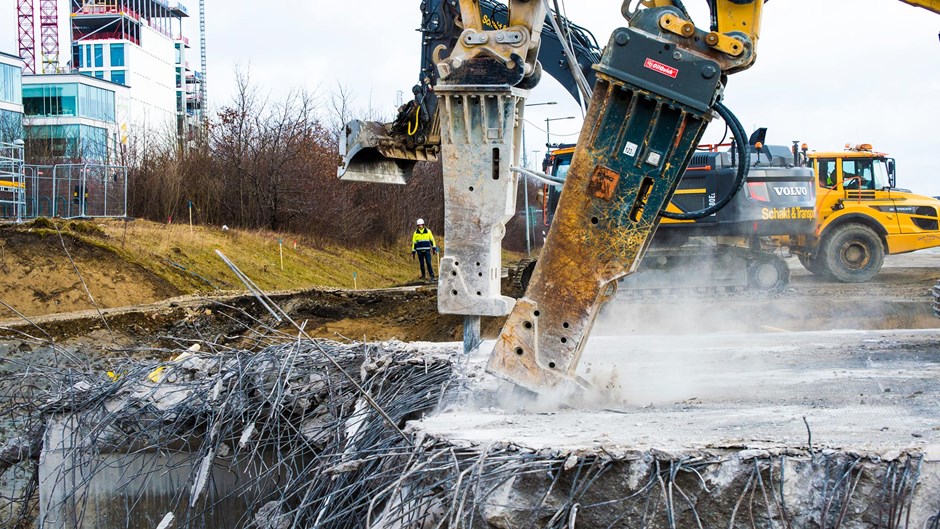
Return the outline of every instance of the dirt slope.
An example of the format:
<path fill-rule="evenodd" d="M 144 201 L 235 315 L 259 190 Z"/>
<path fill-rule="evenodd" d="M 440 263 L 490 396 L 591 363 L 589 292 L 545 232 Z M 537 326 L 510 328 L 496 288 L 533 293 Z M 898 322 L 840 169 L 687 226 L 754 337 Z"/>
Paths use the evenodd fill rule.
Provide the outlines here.
<path fill-rule="evenodd" d="M 353 250 L 315 241 L 294 239 L 271 233 L 157 224 L 146 221 L 52 221 L 41 219 L 29 224 L 0 226 L 0 301 L 26 316 L 34 316 L 92 309 L 144 305 L 176 296 L 192 294 L 217 295 L 245 289 L 233 273 L 214 252 L 218 248 L 261 288 L 267 291 L 306 289 L 317 286 L 341 288 L 379 288 L 406 284 L 418 274 L 406 248 Z M 15 317 L 15 311 L 0 304 L 0 320 Z"/>
<path fill-rule="evenodd" d="M 93 309 L 89 293 L 100 307 L 145 304 L 181 294 L 180 289 L 146 268 L 127 261 L 111 251 L 86 241 L 70 232 L 63 233 L 60 241 L 58 234 L 38 234 L 25 231 L 3 230 L 3 247 L 0 268 L 4 278 L 0 296 L 0 300 L 28 316 Z"/>

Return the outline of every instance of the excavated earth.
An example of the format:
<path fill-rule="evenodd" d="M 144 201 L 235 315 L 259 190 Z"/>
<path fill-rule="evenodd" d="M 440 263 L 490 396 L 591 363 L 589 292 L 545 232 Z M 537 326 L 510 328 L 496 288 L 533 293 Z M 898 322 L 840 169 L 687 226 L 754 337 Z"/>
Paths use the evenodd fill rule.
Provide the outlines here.
<path fill-rule="evenodd" d="M 870 283 L 844 284 L 818 278 L 803 270 L 793 257 L 788 260 L 793 274 L 789 290 L 782 295 L 770 297 L 747 295 L 689 295 L 670 293 L 631 300 L 616 299 L 602 310 L 594 334 L 693 334 L 737 331 L 750 333 L 842 329 L 913 329 L 938 327 L 930 306 L 930 290 L 940 277 L 940 251 L 931 250 L 886 258 L 886 266 Z M 257 324 L 245 316 L 255 317 L 277 328 L 260 303 L 250 295 L 235 293 L 221 296 L 173 298 L 157 303 L 116 308 L 31 317 L 27 321 L 2 308 L 0 323 L 0 338 L 37 330 L 34 323 L 62 343 L 74 342 L 99 348 L 160 346 L 187 339 L 219 338 L 234 343 Z M 352 341 L 398 339 L 405 341 L 451 341 L 461 339 L 462 318 L 437 314 L 435 286 L 419 284 L 380 290 L 315 289 L 271 294 L 271 298 L 306 328 L 310 336 Z M 483 318 L 483 337 L 495 338 L 502 323 L 501 318 Z M 517 298 L 520 294 L 513 277 L 504 280 L 504 291 Z"/>

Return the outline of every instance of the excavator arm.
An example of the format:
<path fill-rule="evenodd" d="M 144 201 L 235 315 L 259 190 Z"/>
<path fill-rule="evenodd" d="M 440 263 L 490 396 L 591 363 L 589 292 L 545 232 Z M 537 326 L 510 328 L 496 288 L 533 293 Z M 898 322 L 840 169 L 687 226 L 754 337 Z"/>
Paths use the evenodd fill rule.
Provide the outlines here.
<path fill-rule="evenodd" d="M 908 4 L 926 9 L 932 12 L 940 14 L 940 0 L 900 0 L 903 2 Z"/>
<path fill-rule="evenodd" d="M 341 180 L 405 184 L 411 176 L 414 165 L 419 161 L 437 161 L 440 151 L 440 131 L 437 110 L 437 98 L 432 91 L 440 78 L 435 60 L 435 53 L 454 49 L 463 30 L 460 10 L 456 3 L 448 0 L 426 0 L 421 3 L 422 21 L 419 30 L 422 34 L 421 60 L 418 81 L 412 89 L 415 98 L 399 108 L 396 118 L 390 123 L 353 121 L 348 124 L 340 141 L 341 159 L 338 175 Z M 559 16 L 559 27 L 564 33 L 560 36 L 548 20 L 543 23 L 538 58 L 538 66 L 564 86 L 575 100 L 586 101 L 571 70 L 573 64 L 591 87 L 595 82 L 593 67 L 600 59 L 600 48 L 591 32 Z M 490 31 L 507 27 L 509 23 L 509 8 L 494 0 L 479 0 L 479 27 Z M 564 49 L 566 43 L 573 54 L 573 60 L 567 59 Z"/>

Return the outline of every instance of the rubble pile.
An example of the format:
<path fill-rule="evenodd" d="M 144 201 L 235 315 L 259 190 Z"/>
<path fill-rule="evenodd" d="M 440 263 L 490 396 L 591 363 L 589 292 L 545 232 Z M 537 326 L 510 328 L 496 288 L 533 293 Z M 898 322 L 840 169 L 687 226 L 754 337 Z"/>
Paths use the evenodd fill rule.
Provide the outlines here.
<path fill-rule="evenodd" d="M 668 431 L 641 441 L 639 416 L 684 425 L 680 419 L 705 421 L 708 411 L 689 404 L 680 415 L 670 409 L 578 410 L 566 403 L 536 410 L 542 403 L 527 403 L 482 372 L 482 358 L 462 356 L 456 344 L 401 343 L 350 344 L 284 338 L 253 350 L 231 350 L 204 343 L 209 352 L 192 349 L 166 352 L 174 359 L 164 363 L 128 361 L 109 373 L 36 368 L 28 399 L 18 401 L 16 427 L 25 432 L 0 449 L 0 470 L 26 472 L 34 478 L 19 490 L 10 525 L 35 523 L 47 528 L 222 527 L 260 529 L 339 528 L 376 529 L 642 527 L 651 529 L 725 527 L 731 528 L 814 527 L 853 529 L 940 527 L 940 470 L 931 448 L 863 451 L 812 440 L 793 442 L 784 437 L 756 441 L 757 430 L 734 433 L 746 443 L 708 442 L 709 436 L 688 431 L 689 445 L 668 441 Z"/>

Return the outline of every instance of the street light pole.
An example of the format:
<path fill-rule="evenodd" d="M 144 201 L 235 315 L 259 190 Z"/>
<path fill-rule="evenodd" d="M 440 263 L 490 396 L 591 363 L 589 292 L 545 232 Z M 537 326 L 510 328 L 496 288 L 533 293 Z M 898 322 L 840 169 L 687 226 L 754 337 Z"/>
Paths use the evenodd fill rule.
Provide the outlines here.
<path fill-rule="evenodd" d="M 531 258 L 531 243 L 530 230 L 531 232 L 530 212 L 528 196 L 528 179 L 523 176 L 524 188 L 524 199 L 526 232 L 526 240 L 527 256 Z M 523 157 L 523 167 L 528 168 L 528 161 L 526 143 L 525 125 L 523 125 L 522 137 Z M 529 107 L 551 105 L 557 105 L 555 101 L 526 104 L 525 107 Z"/>
<path fill-rule="evenodd" d="M 545 118 L 546 126 L 546 134 L 547 136 L 546 147 L 549 147 L 551 145 L 550 134 L 550 123 L 553 121 L 558 121 L 572 119 L 576 118 L 573 116 L 567 116 L 569 117 L 555 118 Z"/>

